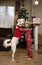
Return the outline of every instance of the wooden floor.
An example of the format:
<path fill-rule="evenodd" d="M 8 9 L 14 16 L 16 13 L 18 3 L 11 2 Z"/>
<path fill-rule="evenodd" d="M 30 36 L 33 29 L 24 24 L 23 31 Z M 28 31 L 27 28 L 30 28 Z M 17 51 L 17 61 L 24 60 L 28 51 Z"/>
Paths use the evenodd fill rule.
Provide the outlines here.
<path fill-rule="evenodd" d="M 26 49 L 24 49 L 18 48 L 15 55 L 15 59 L 14 63 L 11 59 L 11 51 L 0 51 L 0 65 L 42 65 L 42 54 L 40 54 L 37 52 L 33 50 L 33 59 L 31 60 L 27 60 L 26 55 L 27 57 L 27 54 Z"/>

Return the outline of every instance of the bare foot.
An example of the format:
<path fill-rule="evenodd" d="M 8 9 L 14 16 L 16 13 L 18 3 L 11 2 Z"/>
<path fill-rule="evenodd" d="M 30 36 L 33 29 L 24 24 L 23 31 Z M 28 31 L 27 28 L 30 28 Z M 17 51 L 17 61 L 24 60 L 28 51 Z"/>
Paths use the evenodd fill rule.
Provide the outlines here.
<path fill-rule="evenodd" d="M 32 58 L 27 58 L 27 60 L 32 60 Z"/>
<path fill-rule="evenodd" d="M 28 56 L 24 56 L 27 58 L 28 58 Z"/>

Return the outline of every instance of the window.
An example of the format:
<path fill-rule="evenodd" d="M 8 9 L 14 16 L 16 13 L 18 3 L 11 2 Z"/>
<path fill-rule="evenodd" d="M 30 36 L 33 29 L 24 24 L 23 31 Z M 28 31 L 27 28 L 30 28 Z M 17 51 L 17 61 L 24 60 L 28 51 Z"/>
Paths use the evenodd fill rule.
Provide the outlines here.
<path fill-rule="evenodd" d="M 0 27 L 5 28 L 13 28 L 14 24 L 14 19 L 15 11 L 15 7 L 13 6 L 0 6 Z"/>

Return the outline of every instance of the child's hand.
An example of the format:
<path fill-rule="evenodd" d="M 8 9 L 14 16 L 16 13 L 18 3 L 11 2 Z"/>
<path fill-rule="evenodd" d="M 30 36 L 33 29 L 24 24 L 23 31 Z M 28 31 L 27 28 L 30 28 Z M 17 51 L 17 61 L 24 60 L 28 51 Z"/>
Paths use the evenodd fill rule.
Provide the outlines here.
<path fill-rule="evenodd" d="M 29 28 L 26 28 L 27 32 Z"/>
<path fill-rule="evenodd" d="M 32 27 L 31 30 L 32 32 Z"/>
<path fill-rule="evenodd" d="M 21 36 L 21 38 L 24 38 L 24 36 Z"/>

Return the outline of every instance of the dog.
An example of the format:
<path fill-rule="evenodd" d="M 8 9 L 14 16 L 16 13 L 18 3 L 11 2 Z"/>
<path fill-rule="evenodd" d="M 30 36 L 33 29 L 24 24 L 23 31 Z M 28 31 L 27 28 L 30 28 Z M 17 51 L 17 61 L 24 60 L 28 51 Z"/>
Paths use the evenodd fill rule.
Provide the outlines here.
<path fill-rule="evenodd" d="M 16 59 L 14 58 L 15 52 L 16 52 L 16 46 L 17 46 L 20 37 L 21 37 L 23 31 L 22 26 L 24 25 L 24 22 L 25 20 L 24 19 L 18 19 L 18 22 L 16 26 L 16 29 L 13 35 L 12 39 L 7 39 L 3 41 L 3 46 L 6 48 L 8 47 L 11 46 L 11 51 L 12 51 L 12 61 L 14 61 Z M 11 41 L 10 43 L 9 41 Z M 9 43 L 8 43 L 9 42 Z"/>

